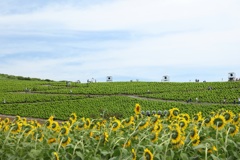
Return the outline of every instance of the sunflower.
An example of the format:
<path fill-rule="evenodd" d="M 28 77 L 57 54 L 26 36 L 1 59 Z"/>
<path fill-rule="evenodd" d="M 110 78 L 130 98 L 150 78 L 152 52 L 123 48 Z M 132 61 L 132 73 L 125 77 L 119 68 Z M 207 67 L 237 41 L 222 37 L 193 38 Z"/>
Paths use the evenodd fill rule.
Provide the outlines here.
<path fill-rule="evenodd" d="M 61 135 L 68 135 L 69 131 L 69 128 L 65 126 L 64 126 L 60 129 Z"/>
<path fill-rule="evenodd" d="M 151 124 L 154 125 L 158 123 L 160 116 L 158 115 L 154 115 L 151 119 Z"/>
<path fill-rule="evenodd" d="M 136 160 L 137 159 L 135 150 L 133 149 L 131 150 L 132 156 L 132 160 Z"/>
<path fill-rule="evenodd" d="M 113 131 L 117 131 L 121 126 L 121 122 L 117 119 L 115 119 L 112 123 L 112 125 L 111 123 L 112 129 Z"/>
<path fill-rule="evenodd" d="M 239 131 L 239 127 L 236 125 L 231 125 L 229 129 L 229 132 L 231 136 L 235 136 Z"/>
<path fill-rule="evenodd" d="M 76 129 L 81 130 L 85 129 L 84 128 L 85 122 L 80 121 L 80 122 L 77 123 L 76 128 Z"/>
<path fill-rule="evenodd" d="M 64 147 L 65 147 L 71 142 L 71 138 L 67 136 L 63 136 L 62 140 L 62 144 L 60 144 Z"/>
<path fill-rule="evenodd" d="M 53 129 L 51 130 L 57 131 L 59 128 L 59 123 L 55 121 L 53 121 L 52 124 L 51 128 Z"/>
<path fill-rule="evenodd" d="M 16 119 L 15 117 L 14 121 L 18 121 L 21 122 L 22 120 L 20 116 L 16 116 Z"/>
<path fill-rule="evenodd" d="M 94 133 L 92 131 L 89 133 L 89 137 L 93 137 Z"/>
<path fill-rule="evenodd" d="M 56 142 L 56 138 L 49 138 L 48 140 L 48 144 L 51 144 Z"/>
<path fill-rule="evenodd" d="M 218 115 L 215 115 L 212 121 L 211 125 L 214 129 L 221 130 L 223 129 L 226 123 L 224 116 L 222 115 L 216 114 Z"/>
<path fill-rule="evenodd" d="M 214 146 L 210 149 L 208 149 L 208 153 L 212 153 L 213 151 L 216 152 L 219 150 L 215 147 L 217 146 Z"/>
<path fill-rule="evenodd" d="M 128 143 L 123 144 L 123 147 L 126 148 L 130 146 L 131 144 L 131 140 L 130 139 L 126 142 Z"/>
<path fill-rule="evenodd" d="M 134 110 L 136 115 L 140 114 L 141 112 L 141 108 L 139 104 L 138 103 L 135 105 L 135 109 Z"/>
<path fill-rule="evenodd" d="M 180 128 L 176 128 L 172 130 L 171 133 L 171 143 L 174 144 L 178 144 L 176 143 L 180 142 L 181 138 L 181 133 L 182 135 Z"/>
<path fill-rule="evenodd" d="M 179 148 L 184 145 L 185 137 L 186 136 L 181 136 L 180 140 L 176 143 L 173 144 L 173 148 Z"/>
<path fill-rule="evenodd" d="M 180 129 L 185 130 L 186 129 L 188 125 L 187 121 L 183 118 L 182 118 L 178 121 L 178 125 L 182 128 Z"/>
<path fill-rule="evenodd" d="M 193 115 L 193 122 L 198 123 L 198 122 L 203 120 L 202 115 L 202 114 L 203 113 L 199 112 L 198 113 Z"/>
<path fill-rule="evenodd" d="M 140 122 L 139 129 L 140 130 L 142 130 L 148 127 L 149 123 L 149 116 L 148 119 L 146 119 Z"/>
<path fill-rule="evenodd" d="M 126 119 L 124 122 L 124 126 L 127 127 L 133 124 L 134 124 L 134 117 L 132 115 L 131 117 Z"/>
<path fill-rule="evenodd" d="M 32 125 L 26 124 L 28 125 L 25 125 L 21 128 L 24 130 L 24 134 L 27 135 L 29 135 L 32 131 L 34 127 Z"/>
<path fill-rule="evenodd" d="M 52 122 L 54 122 L 50 119 L 48 119 L 45 123 L 46 127 L 49 129 L 51 129 L 52 125 Z"/>
<path fill-rule="evenodd" d="M 48 120 L 51 121 L 53 121 L 54 117 L 55 116 L 50 116 Z"/>
<path fill-rule="evenodd" d="M 199 139 L 198 130 L 196 126 L 193 126 L 195 127 L 191 130 L 190 137 L 190 138 L 192 141 L 196 139 Z"/>
<path fill-rule="evenodd" d="M 200 142 L 200 140 L 201 139 L 197 138 L 193 140 L 192 141 L 192 145 L 194 146 L 198 146 Z"/>
<path fill-rule="evenodd" d="M 183 114 L 183 116 L 182 116 L 187 122 L 188 123 L 189 123 L 191 119 L 190 118 L 189 114 Z"/>
<path fill-rule="evenodd" d="M 233 113 L 231 111 L 227 111 L 222 114 L 224 116 L 226 123 L 228 123 L 232 121 L 233 117 Z"/>
<path fill-rule="evenodd" d="M 86 118 L 84 122 L 86 122 L 84 124 L 84 128 L 87 129 L 89 129 L 91 125 L 91 122 L 89 118 Z"/>
<path fill-rule="evenodd" d="M 236 114 L 233 118 L 232 120 L 232 124 L 236 124 L 235 125 L 239 124 L 240 120 L 240 113 L 238 114 Z"/>
<path fill-rule="evenodd" d="M 158 123 L 154 125 L 152 132 L 155 132 L 160 133 L 160 131 L 161 131 L 163 127 L 161 122 L 158 122 Z"/>
<path fill-rule="evenodd" d="M 4 120 L 4 124 L 7 125 L 11 122 L 10 121 L 9 118 L 5 118 Z"/>
<path fill-rule="evenodd" d="M 44 134 L 40 131 L 36 132 L 33 132 L 33 137 L 31 137 L 35 140 L 36 139 L 41 142 L 43 140 Z"/>
<path fill-rule="evenodd" d="M 53 152 L 53 156 L 54 156 L 53 160 L 59 160 L 59 156 L 57 152 Z"/>
<path fill-rule="evenodd" d="M 102 142 L 105 144 L 107 141 L 108 143 L 108 138 L 109 136 L 107 132 L 104 132 L 101 138 Z"/>
<path fill-rule="evenodd" d="M 204 120 L 204 125 L 208 127 L 211 126 L 213 118 L 212 120 L 212 117 L 206 117 Z"/>
<path fill-rule="evenodd" d="M 178 116 L 179 112 L 179 109 L 177 108 L 174 108 L 170 109 L 171 116 L 173 117 L 173 118 Z"/>
<path fill-rule="evenodd" d="M 16 123 L 14 124 L 13 124 L 11 129 L 11 133 L 16 134 L 20 132 L 21 130 L 21 124 L 20 123 Z"/>
<path fill-rule="evenodd" d="M 157 132 L 153 132 L 151 135 L 151 140 L 152 142 L 156 142 L 158 139 L 158 137 L 159 133 Z"/>
<path fill-rule="evenodd" d="M 75 123 L 77 121 L 77 117 L 76 113 L 72 113 L 70 116 L 70 117 Z"/>
<path fill-rule="evenodd" d="M 153 154 L 151 152 L 147 147 L 144 151 L 144 160 L 153 160 Z"/>

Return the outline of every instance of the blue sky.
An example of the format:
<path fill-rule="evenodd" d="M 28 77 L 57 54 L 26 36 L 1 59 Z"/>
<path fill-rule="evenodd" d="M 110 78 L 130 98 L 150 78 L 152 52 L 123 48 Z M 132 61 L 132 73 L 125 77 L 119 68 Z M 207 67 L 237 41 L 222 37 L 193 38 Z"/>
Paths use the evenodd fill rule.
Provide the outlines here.
<path fill-rule="evenodd" d="M 0 0 L 0 73 L 45 79 L 80 81 L 85 82 L 89 79 L 94 78 L 98 81 L 105 81 L 107 76 L 112 76 L 114 81 L 127 81 L 131 80 L 150 81 L 160 81 L 164 75 L 170 75 L 170 81 L 179 82 L 188 82 L 196 79 L 210 81 L 226 81 L 230 72 L 235 72 L 238 78 L 240 75 L 240 0 L 234 0 L 155 0 L 67 0 Z"/>

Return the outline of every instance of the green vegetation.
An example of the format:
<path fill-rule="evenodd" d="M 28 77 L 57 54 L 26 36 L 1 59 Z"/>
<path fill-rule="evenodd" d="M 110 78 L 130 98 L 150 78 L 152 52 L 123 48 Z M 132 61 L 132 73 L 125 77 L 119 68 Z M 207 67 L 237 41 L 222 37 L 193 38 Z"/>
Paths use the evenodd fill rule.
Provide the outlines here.
<path fill-rule="evenodd" d="M 34 79 L 19 79 L 14 77 L 0 76 L 0 95 L 1 99 L 0 108 L 0 114 L 15 115 L 14 119 L 4 118 L 0 118 L 0 159 L 58 159 L 80 160 L 84 159 L 105 160 L 130 159 L 134 160 L 141 159 L 151 160 L 172 159 L 192 160 L 205 159 L 240 159 L 240 134 L 239 130 L 240 122 L 240 104 L 236 104 L 240 96 L 239 91 L 240 82 L 191 83 L 136 82 L 85 83 L 76 83 L 72 82 L 70 86 L 64 81 L 59 82 L 38 80 Z M 36 120 L 29 120 L 23 117 L 31 117 L 46 118 L 43 124 Z M 222 99 L 226 99 L 224 104 Z M 236 100 L 235 105 L 232 100 Z M 188 101 L 191 97 L 192 101 Z M 198 101 L 194 100 L 198 97 Z"/>
<path fill-rule="evenodd" d="M 72 82 L 68 87 L 66 81 L 57 82 L 48 80 L 38 80 L 35 78 L 18 78 L 18 77 L 1 74 L 0 77 L 0 114 L 16 115 L 43 118 L 47 118 L 53 115 L 58 119 L 64 120 L 68 118 L 68 115 L 74 112 L 81 116 L 95 118 L 103 116 L 108 117 L 115 116 L 119 118 L 127 117 L 132 114 L 132 110 L 130 107 L 137 103 L 141 103 L 143 111 L 162 111 L 167 110 L 173 107 L 178 107 L 183 112 L 188 111 L 188 113 L 193 114 L 201 111 L 205 115 L 214 110 L 223 108 L 231 110 L 236 113 L 240 111 L 240 108 L 238 104 L 238 97 L 240 97 L 240 82 L 215 82 L 195 83 L 151 82 L 120 82 L 82 83 Z M 196 102 L 196 98 L 198 98 L 198 102 Z M 185 102 L 189 100 L 189 104 Z M 223 103 L 224 98 L 226 102 Z"/>

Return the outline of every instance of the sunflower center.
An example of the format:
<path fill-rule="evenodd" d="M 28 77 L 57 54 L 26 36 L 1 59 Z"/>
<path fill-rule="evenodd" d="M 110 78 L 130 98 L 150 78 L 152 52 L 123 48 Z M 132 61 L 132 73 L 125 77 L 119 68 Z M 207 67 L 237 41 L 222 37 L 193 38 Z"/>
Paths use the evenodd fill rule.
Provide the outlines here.
<path fill-rule="evenodd" d="M 214 124 L 218 127 L 220 127 L 224 124 L 223 123 L 222 119 L 218 118 L 214 120 Z"/>
<path fill-rule="evenodd" d="M 178 132 L 177 131 L 173 131 L 172 134 L 172 139 L 176 139 L 178 136 Z"/>

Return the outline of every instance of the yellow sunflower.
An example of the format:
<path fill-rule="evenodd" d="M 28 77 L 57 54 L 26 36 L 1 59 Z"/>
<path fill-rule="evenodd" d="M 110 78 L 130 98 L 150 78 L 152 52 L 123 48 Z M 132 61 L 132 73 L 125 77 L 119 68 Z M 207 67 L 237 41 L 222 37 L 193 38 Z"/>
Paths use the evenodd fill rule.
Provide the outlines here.
<path fill-rule="evenodd" d="M 64 127 L 61 127 L 60 131 L 61 135 L 68 135 L 69 133 L 69 128 L 66 126 L 62 126 Z"/>
<path fill-rule="evenodd" d="M 194 146 L 198 146 L 200 142 L 200 139 L 198 138 L 193 140 L 192 141 L 192 145 Z"/>
<path fill-rule="evenodd" d="M 123 144 L 123 147 L 126 148 L 130 146 L 131 144 L 131 140 L 129 139 L 126 144 Z"/>
<path fill-rule="evenodd" d="M 155 132 L 160 133 L 160 131 L 161 131 L 163 127 L 161 122 L 158 122 L 158 123 L 154 125 L 152 132 Z"/>
<path fill-rule="evenodd" d="M 49 138 L 48 140 L 48 144 L 51 144 L 56 142 L 56 138 Z"/>
<path fill-rule="evenodd" d="M 11 133 L 16 134 L 20 132 L 21 130 L 21 124 L 19 123 L 14 123 L 16 124 L 12 124 Z"/>
<path fill-rule="evenodd" d="M 173 148 L 179 148 L 184 145 L 185 141 L 185 136 L 181 136 L 180 140 L 176 143 L 173 144 Z"/>
<path fill-rule="evenodd" d="M 26 124 L 28 125 L 23 126 L 24 134 L 27 135 L 31 134 L 32 131 L 34 127 L 32 125 Z"/>
<path fill-rule="evenodd" d="M 59 156 L 57 152 L 53 152 L 53 158 L 54 156 L 53 160 L 59 160 Z"/>
<path fill-rule="evenodd" d="M 183 118 L 187 121 L 188 124 L 191 120 L 189 114 L 183 114 Z"/>
<path fill-rule="evenodd" d="M 53 120 L 49 119 L 45 122 L 46 127 L 49 129 L 51 129 Z"/>
<path fill-rule="evenodd" d="M 225 111 L 225 112 L 221 114 L 224 116 L 225 120 L 226 123 L 230 123 L 232 121 L 233 117 L 233 113 L 230 111 Z"/>
<path fill-rule="evenodd" d="M 198 114 L 194 114 L 192 120 L 193 118 L 193 122 L 198 123 L 198 122 L 203 120 L 202 115 L 202 113 L 200 112 L 196 113 Z"/>
<path fill-rule="evenodd" d="M 233 117 L 232 122 L 232 124 L 238 125 L 240 121 L 240 113 L 238 114 L 237 114 Z"/>
<path fill-rule="evenodd" d="M 229 132 L 231 136 L 235 136 L 239 131 L 239 127 L 236 125 L 230 125 Z"/>
<path fill-rule="evenodd" d="M 59 123 L 57 121 L 53 121 L 52 124 L 51 128 L 53 129 L 51 130 L 57 131 L 59 128 Z"/>
<path fill-rule="evenodd" d="M 213 121 L 212 117 L 208 116 L 210 117 L 206 117 L 204 120 L 204 125 L 208 127 L 210 127 L 212 123 L 212 119 Z"/>
<path fill-rule="evenodd" d="M 158 139 L 158 137 L 159 133 L 157 132 L 153 132 L 151 135 L 151 140 L 153 143 L 157 141 Z"/>
<path fill-rule="evenodd" d="M 140 130 L 142 130 L 148 127 L 149 126 L 149 122 L 150 118 L 149 120 L 150 117 L 148 117 L 148 118 L 140 122 L 139 129 Z"/>
<path fill-rule="evenodd" d="M 112 122 L 111 126 L 112 124 L 112 129 L 113 131 L 117 131 L 121 126 L 121 124 L 120 120 L 116 119 Z"/>
<path fill-rule="evenodd" d="M 86 118 L 84 122 L 84 127 L 85 129 L 89 129 L 91 125 L 91 120 L 88 118 Z"/>
<path fill-rule="evenodd" d="M 135 105 L 135 109 L 134 110 L 136 115 L 140 114 L 141 110 L 141 108 L 139 104 L 138 103 Z"/>
<path fill-rule="evenodd" d="M 105 144 L 107 141 L 108 143 L 108 138 L 109 136 L 107 132 L 104 132 L 101 138 L 102 142 Z"/>
<path fill-rule="evenodd" d="M 196 126 L 193 126 L 195 127 L 191 130 L 190 137 L 190 138 L 192 141 L 196 139 L 199 139 L 198 130 Z"/>
<path fill-rule="evenodd" d="M 48 120 L 51 121 L 53 121 L 54 117 L 55 116 L 50 116 Z"/>
<path fill-rule="evenodd" d="M 185 130 L 188 126 L 188 122 L 183 118 L 182 118 L 178 121 L 178 125 L 182 128 L 180 129 Z"/>
<path fill-rule="evenodd" d="M 132 160 L 136 160 L 137 159 L 135 150 L 133 149 L 131 150 L 132 156 Z"/>
<path fill-rule="evenodd" d="M 10 121 L 9 118 L 5 118 L 4 120 L 4 124 L 7 125 L 11 122 Z"/>
<path fill-rule="evenodd" d="M 226 122 L 224 116 L 222 115 L 216 114 L 218 115 L 215 115 L 212 121 L 211 125 L 214 129 L 221 130 L 223 129 L 226 124 Z"/>
<path fill-rule="evenodd" d="M 71 117 L 73 121 L 76 122 L 77 121 L 77 117 L 76 113 L 72 113 L 70 116 L 70 119 Z"/>
<path fill-rule="evenodd" d="M 171 116 L 173 117 L 177 117 L 179 113 L 179 109 L 177 108 L 174 108 L 170 109 Z"/>
<path fill-rule="evenodd" d="M 126 119 L 124 122 L 124 126 L 127 127 L 133 124 L 134 124 L 134 117 L 132 115 L 131 117 Z"/>
<path fill-rule="evenodd" d="M 71 142 L 71 138 L 67 136 L 63 136 L 62 140 L 62 144 L 60 144 L 64 147 L 65 147 Z"/>
<path fill-rule="evenodd" d="M 171 143 L 174 144 L 178 144 L 176 143 L 180 142 L 181 138 L 182 138 L 181 134 L 182 134 L 180 129 L 178 128 L 176 128 L 172 130 L 171 133 Z"/>
<path fill-rule="evenodd" d="M 151 125 L 154 125 L 158 123 L 160 116 L 156 115 L 154 115 L 153 117 L 152 115 L 151 121 Z"/>
<path fill-rule="evenodd" d="M 147 148 L 144 150 L 144 160 L 153 160 L 153 155 L 151 151 Z"/>

